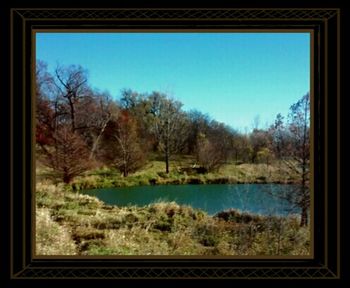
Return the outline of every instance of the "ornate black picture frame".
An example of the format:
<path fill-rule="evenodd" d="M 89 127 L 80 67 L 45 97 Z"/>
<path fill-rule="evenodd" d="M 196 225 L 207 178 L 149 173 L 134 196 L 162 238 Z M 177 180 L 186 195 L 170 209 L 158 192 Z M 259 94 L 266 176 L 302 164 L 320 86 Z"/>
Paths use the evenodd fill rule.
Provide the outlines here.
<path fill-rule="evenodd" d="M 9 271 L 11 281 L 21 279 L 162 279 L 236 279 L 243 280 L 280 279 L 336 280 L 341 278 L 340 213 L 341 213 L 340 160 L 340 32 L 342 14 L 339 8 L 205 8 L 147 9 L 124 8 L 72 9 L 12 8 L 9 12 L 10 28 L 10 122 L 10 183 L 10 190 L 7 204 L 9 208 Z M 122 259 L 73 259 L 46 258 L 40 259 L 33 257 L 33 200 L 35 188 L 32 168 L 35 157 L 33 146 L 33 120 L 34 110 L 32 102 L 33 88 L 32 69 L 35 56 L 33 49 L 33 33 L 35 29 L 55 30 L 60 29 L 74 30 L 125 29 L 193 29 L 245 29 L 249 30 L 266 29 L 279 29 L 312 30 L 314 47 L 312 63 L 314 72 L 312 86 L 314 97 L 313 107 L 314 111 L 314 191 L 314 254 L 312 259 L 200 259 L 140 259 L 136 258 Z"/>

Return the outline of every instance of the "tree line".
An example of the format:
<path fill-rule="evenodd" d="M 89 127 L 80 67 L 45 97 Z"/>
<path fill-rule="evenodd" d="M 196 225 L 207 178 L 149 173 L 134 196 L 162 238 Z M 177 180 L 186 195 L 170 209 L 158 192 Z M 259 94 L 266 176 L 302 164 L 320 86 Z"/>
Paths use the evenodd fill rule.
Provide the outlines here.
<path fill-rule="evenodd" d="M 307 207 L 309 207 L 308 184 L 309 178 L 310 140 L 309 136 L 310 124 L 310 98 L 308 93 L 290 107 L 290 112 L 286 118 L 278 113 L 274 122 L 268 128 L 262 129 L 257 126 L 249 133 L 241 133 L 226 124 L 219 122 L 198 110 L 184 111 L 182 103 L 161 92 L 141 93 L 128 89 L 122 90 L 119 100 L 115 100 L 106 92 L 99 92 L 88 84 L 88 73 L 83 67 L 75 65 L 67 66 L 57 66 L 53 73 L 49 73 L 45 63 L 38 59 L 36 67 L 36 150 L 41 162 L 52 169 L 65 183 L 69 183 L 77 176 L 88 170 L 101 165 L 106 165 L 117 168 L 125 177 L 143 167 L 153 154 L 160 155 L 164 162 L 165 174 L 170 172 L 169 162 L 174 155 L 192 155 L 194 160 L 193 167 L 202 173 L 216 171 L 227 162 L 244 163 L 264 163 L 269 166 L 275 160 L 288 167 L 290 172 L 300 174 L 300 183 L 303 188 L 289 199 L 299 207 L 305 207 L 303 222 L 307 221 Z"/>

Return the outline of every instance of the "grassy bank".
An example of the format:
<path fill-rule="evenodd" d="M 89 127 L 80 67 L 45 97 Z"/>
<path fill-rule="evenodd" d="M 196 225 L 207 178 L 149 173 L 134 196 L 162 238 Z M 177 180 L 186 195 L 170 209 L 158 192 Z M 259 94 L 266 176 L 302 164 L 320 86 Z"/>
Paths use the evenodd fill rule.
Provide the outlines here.
<path fill-rule="evenodd" d="M 228 163 L 224 165 L 216 172 L 203 173 L 199 173 L 193 167 L 193 158 L 189 157 L 184 157 L 170 162 L 170 174 L 164 173 L 164 162 L 160 161 L 150 161 L 139 171 L 124 178 L 120 172 L 112 168 L 105 167 L 89 171 L 83 175 L 75 178 L 71 185 L 74 190 L 101 188 L 134 186 L 145 185 L 186 184 L 224 184 L 247 183 L 278 183 L 289 184 L 297 182 L 299 176 L 287 173 L 288 169 L 279 163 L 272 163 L 271 165 L 261 164 L 244 164 Z M 37 174 L 38 182 L 48 178 L 54 179 L 52 173 L 43 167 L 38 165 Z M 61 180 L 57 179 L 58 183 Z"/>
<path fill-rule="evenodd" d="M 305 255 L 309 254 L 310 244 L 310 234 L 308 228 L 300 228 L 298 219 L 291 217 L 266 217 L 255 215 L 243 214 L 233 210 L 219 213 L 213 217 L 200 210 L 185 206 L 181 206 L 173 202 L 169 203 L 161 202 L 142 207 L 131 206 L 127 207 L 108 206 L 96 198 L 72 192 L 70 187 L 66 187 L 61 184 L 55 186 L 46 181 L 37 184 L 36 199 L 36 254 L 41 255 Z"/>

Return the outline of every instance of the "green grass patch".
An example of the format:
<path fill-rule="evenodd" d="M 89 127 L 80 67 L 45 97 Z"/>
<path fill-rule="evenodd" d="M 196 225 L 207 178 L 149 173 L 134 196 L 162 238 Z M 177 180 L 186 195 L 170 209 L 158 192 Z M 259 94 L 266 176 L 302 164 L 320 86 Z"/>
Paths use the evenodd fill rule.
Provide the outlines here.
<path fill-rule="evenodd" d="M 170 173 L 165 173 L 165 166 L 164 162 L 157 160 L 150 161 L 139 171 L 124 178 L 116 169 L 105 167 L 89 171 L 83 175 L 75 178 L 71 186 L 72 191 L 76 191 L 88 189 L 118 187 L 142 186 L 149 185 L 166 185 L 170 184 L 174 185 L 189 184 L 224 184 L 247 183 L 292 183 L 297 182 L 298 176 L 286 172 L 288 169 L 278 162 L 269 165 L 263 164 L 252 164 L 242 163 L 239 165 L 233 162 L 228 163 L 224 165 L 216 172 L 204 173 L 199 173 L 200 169 L 193 168 L 194 158 L 190 156 L 179 156 L 170 162 Z"/>

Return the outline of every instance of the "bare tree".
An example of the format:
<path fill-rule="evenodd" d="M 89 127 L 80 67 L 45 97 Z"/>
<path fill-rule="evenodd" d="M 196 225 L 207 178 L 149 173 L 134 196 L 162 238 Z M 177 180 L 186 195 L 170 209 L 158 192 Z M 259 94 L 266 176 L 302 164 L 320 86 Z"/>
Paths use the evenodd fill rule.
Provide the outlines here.
<path fill-rule="evenodd" d="M 136 108 L 139 104 L 141 101 L 141 95 L 138 93 L 129 89 L 123 89 L 121 92 L 121 96 L 120 103 L 121 107 L 126 110 L 132 110 Z"/>
<path fill-rule="evenodd" d="M 201 167 L 202 167 L 208 172 L 214 171 L 224 164 L 225 160 L 225 152 L 218 146 L 218 142 L 207 138 L 205 135 L 200 133 L 198 137 L 198 143 L 197 148 L 198 146 L 197 155 L 197 159 Z"/>
<path fill-rule="evenodd" d="M 154 116 L 150 113 L 151 107 L 151 103 L 148 99 L 146 94 L 141 94 L 137 92 L 130 89 L 123 89 L 121 92 L 121 97 L 119 103 L 120 107 L 125 110 L 136 120 L 138 129 L 137 133 L 139 137 L 140 143 L 143 149 L 143 151 L 147 152 L 156 146 L 156 142 L 152 129 Z"/>
<path fill-rule="evenodd" d="M 252 124 L 252 128 L 255 130 L 259 130 L 260 122 L 260 115 L 256 115 L 253 120 Z"/>
<path fill-rule="evenodd" d="M 250 135 L 250 142 L 251 152 L 250 154 L 252 163 L 256 163 L 258 159 L 258 156 L 259 152 L 264 150 L 264 149 L 269 147 L 271 141 L 268 132 L 264 130 L 258 129 L 254 129 Z"/>
<path fill-rule="evenodd" d="M 70 123 L 72 132 L 81 127 L 77 127 L 77 121 L 76 117 L 77 111 L 77 105 L 82 98 L 87 97 L 91 93 L 90 89 L 87 85 L 87 78 L 86 71 L 80 66 L 76 66 L 72 65 L 68 67 L 57 67 L 55 71 L 55 84 L 59 92 L 59 96 L 63 98 L 68 106 L 67 108 L 70 119 Z"/>
<path fill-rule="evenodd" d="M 78 103 L 76 116 L 77 116 L 78 131 L 83 137 L 90 149 L 89 161 L 98 158 L 98 148 L 101 142 L 102 137 L 106 129 L 109 122 L 113 119 L 113 115 L 117 115 L 119 108 L 116 104 L 111 101 L 111 96 L 107 93 L 103 93 L 93 92 L 91 97 L 85 97 Z"/>
<path fill-rule="evenodd" d="M 272 149 L 276 157 L 276 158 L 280 160 L 285 155 L 286 147 L 286 143 L 287 137 L 284 124 L 284 117 L 279 113 L 278 113 L 275 120 L 274 124 L 270 127 L 269 132 L 271 136 L 272 139 L 271 144 Z"/>
<path fill-rule="evenodd" d="M 308 92 L 296 103 L 291 106 L 289 117 L 290 121 L 289 130 L 291 134 L 291 138 L 292 144 L 289 151 L 289 159 L 285 162 L 290 168 L 300 176 L 300 182 L 301 186 L 292 196 L 291 194 L 289 200 L 299 207 L 301 208 L 301 221 L 300 225 L 304 226 L 308 225 L 308 214 L 310 203 L 309 179 L 310 157 L 310 97 Z"/>
<path fill-rule="evenodd" d="M 83 138 L 90 150 L 89 160 L 93 160 L 94 158 L 103 133 L 108 123 L 111 119 L 111 108 L 112 102 L 108 93 L 100 93 L 91 89 L 87 82 L 87 72 L 80 66 L 71 65 L 67 67 L 58 66 L 55 71 L 54 82 L 56 89 L 56 96 L 54 101 L 55 113 L 57 119 L 56 126 L 62 123 L 69 123 L 73 132 L 77 131 Z"/>
<path fill-rule="evenodd" d="M 105 159 L 122 172 L 124 177 L 128 176 L 130 172 L 134 172 L 144 164 L 144 154 L 141 149 L 137 132 L 137 127 L 136 122 L 128 112 L 127 110 L 123 110 L 117 115 L 113 115 L 114 120 L 111 120 L 107 126 L 104 138 L 105 155 Z"/>
<path fill-rule="evenodd" d="M 189 121 L 190 121 L 189 125 L 188 138 L 186 139 L 187 145 L 187 151 L 192 154 L 196 155 L 196 154 L 198 150 L 198 138 L 200 134 L 207 134 L 209 130 L 210 124 L 210 120 L 211 122 L 209 115 L 203 113 L 197 110 L 191 110 L 188 114 Z"/>
<path fill-rule="evenodd" d="M 36 73 L 36 90 L 37 94 L 36 103 L 36 141 L 42 156 L 43 163 L 54 170 L 56 174 L 60 176 L 65 183 L 69 183 L 76 176 L 87 170 L 92 166 L 88 162 L 89 155 L 87 153 L 89 150 L 85 137 L 81 132 L 86 128 L 88 124 L 86 115 L 93 115 L 92 110 L 87 108 L 92 106 L 93 99 L 91 96 L 91 91 L 87 84 L 86 72 L 80 66 L 58 67 L 55 72 L 54 76 L 47 72 L 46 67 L 42 62 L 38 61 Z"/>
<path fill-rule="evenodd" d="M 187 137 L 186 136 L 188 125 L 185 113 L 181 112 L 182 103 L 171 99 L 168 99 L 165 94 L 162 94 L 155 92 L 148 98 L 151 103 L 151 108 L 150 112 L 153 116 L 153 121 L 152 130 L 158 141 L 158 148 L 164 153 L 166 168 L 166 173 L 169 173 L 169 160 L 171 155 L 183 149 Z"/>
<path fill-rule="evenodd" d="M 54 120 L 56 116 L 52 106 L 51 98 L 55 89 L 52 76 L 48 72 L 46 63 L 42 61 L 38 60 L 36 64 L 36 99 L 35 97 L 36 105 L 36 141 L 39 146 L 48 144 L 52 143 L 52 135 L 54 131 Z"/>

